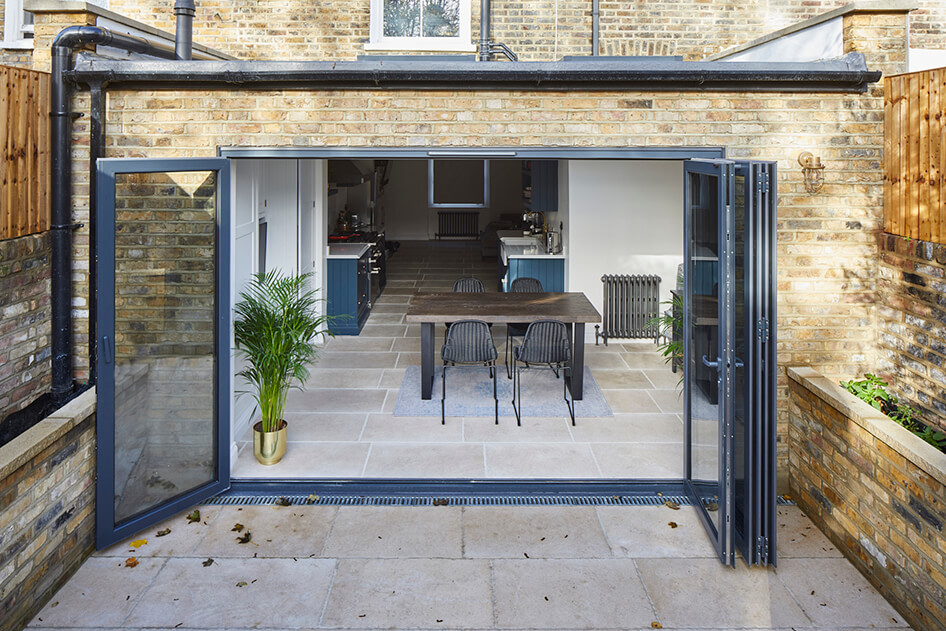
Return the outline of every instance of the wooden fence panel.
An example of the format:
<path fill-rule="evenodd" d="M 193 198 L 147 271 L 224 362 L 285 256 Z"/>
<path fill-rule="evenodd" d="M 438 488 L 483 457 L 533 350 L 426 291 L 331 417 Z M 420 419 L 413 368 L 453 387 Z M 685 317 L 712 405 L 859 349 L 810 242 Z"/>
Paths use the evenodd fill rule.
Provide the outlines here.
<path fill-rule="evenodd" d="M 887 77 L 885 81 L 884 230 L 889 233 L 936 243 L 946 243 L 946 119 L 946 68 Z"/>
<path fill-rule="evenodd" d="M 0 66 L 0 159 L 0 239 L 14 238 L 48 230 L 50 222 L 50 170 L 48 145 L 50 128 L 49 113 L 49 74 L 12 67 Z"/>

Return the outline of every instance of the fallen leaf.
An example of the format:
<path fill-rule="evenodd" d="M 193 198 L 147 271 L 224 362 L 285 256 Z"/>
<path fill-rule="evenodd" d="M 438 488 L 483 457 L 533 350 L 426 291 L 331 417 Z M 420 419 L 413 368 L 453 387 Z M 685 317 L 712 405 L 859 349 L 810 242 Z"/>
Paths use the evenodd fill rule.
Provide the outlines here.
<path fill-rule="evenodd" d="M 240 532 L 244 529 L 244 525 L 240 524 L 241 523 L 236 523 L 231 530 L 232 531 L 236 532 Z"/>
<path fill-rule="evenodd" d="M 523 554 L 526 559 L 530 558 L 528 554 L 524 552 Z"/>
<path fill-rule="evenodd" d="M 615 495 L 611 497 L 611 500 L 617 502 L 621 500 L 621 496 L 617 495 Z"/>
<path fill-rule="evenodd" d="M 245 544 L 250 542 L 252 537 L 251 533 L 248 529 L 243 536 L 237 538 L 237 542 L 240 544 Z"/>
<path fill-rule="evenodd" d="M 51 608 L 54 608 L 58 606 L 59 602 L 57 601 L 50 605 Z"/>
<path fill-rule="evenodd" d="M 657 629 L 663 628 L 662 627 L 662 625 L 658 622 L 655 621 L 651 623 L 651 627 Z"/>
<path fill-rule="evenodd" d="M 663 496 L 662 492 L 658 492 L 655 494 L 659 497 L 662 497 Z"/>
<path fill-rule="evenodd" d="M 673 529 L 677 528 L 678 526 L 679 525 L 675 522 L 672 521 L 668 522 L 668 526 Z"/>
<path fill-rule="evenodd" d="M 313 504 L 319 501 L 320 500 L 320 496 L 313 494 L 311 494 L 307 497 L 306 502 L 308 504 Z"/>
<path fill-rule="evenodd" d="M 541 537 L 540 540 L 540 541 L 544 541 L 546 539 L 545 537 Z"/>
<path fill-rule="evenodd" d="M 710 502 L 705 505 L 706 510 L 710 512 L 713 512 L 718 510 L 718 503 L 714 502 Z"/>
<path fill-rule="evenodd" d="M 443 619 L 437 619 L 436 622 L 438 623 L 442 623 L 443 621 Z"/>
<path fill-rule="evenodd" d="M 549 600 L 548 596 L 544 596 L 544 600 L 546 601 L 550 601 Z"/>
<path fill-rule="evenodd" d="M 283 506 L 290 506 L 292 505 L 292 501 L 284 496 L 280 496 L 276 501 L 276 505 Z"/>
<path fill-rule="evenodd" d="M 202 562 L 203 567 L 208 567 L 212 565 L 214 562 L 213 558 L 209 558 Z"/>
<path fill-rule="evenodd" d="M 247 582 L 245 581 L 241 581 L 236 584 L 236 587 L 243 587 L 247 586 Z"/>
<path fill-rule="evenodd" d="M 167 528 L 162 530 L 157 531 L 156 536 L 158 537 L 162 537 L 167 535 L 171 533 L 171 528 Z"/>
<path fill-rule="evenodd" d="M 447 506 L 449 502 L 447 499 L 440 498 L 442 499 L 434 499 L 433 501 L 433 505 L 436 506 Z"/>
<path fill-rule="evenodd" d="M 199 522 L 201 518 L 199 510 L 195 509 L 192 513 L 188 514 L 186 518 L 189 523 Z"/>
<path fill-rule="evenodd" d="M 125 567 L 131 568 L 136 567 L 139 563 L 139 562 L 136 557 L 130 557 L 125 560 Z"/>
<path fill-rule="evenodd" d="M 129 545 L 133 548 L 137 549 L 141 547 L 142 546 L 147 544 L 147 540 L 143 539 L 139 539 L 139 540 L 132 541 Z"/>
<path fill-rule="evenodd" d="M 357 617 L 362 618 L 366 617 L 366 614 L 361 614 Z"/>
<path fill-rule="evenodd" d="M 680 509 L 680 505 L 676 502 L 672 500 L 666 500 L 664 503 L 665 506 L 673 510 L 678 510 Z"/>

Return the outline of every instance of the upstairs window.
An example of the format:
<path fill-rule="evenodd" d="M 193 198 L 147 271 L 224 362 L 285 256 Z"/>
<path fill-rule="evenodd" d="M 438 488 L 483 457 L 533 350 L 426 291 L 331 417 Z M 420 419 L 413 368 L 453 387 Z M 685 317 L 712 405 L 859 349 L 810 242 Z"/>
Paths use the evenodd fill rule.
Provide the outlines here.
<path fill-rule="evenodd" d="M 471 52 L 475 50 L 471 40 L 471 9 L 470 0 L 371 0 L 370 11 L 370 38 L 366 50 L 433 51 L 460 51 Z"/>
<path fill-rule="evenodd" d="M 6 0 L 4 11 L 3 36 L 2 46 L 6 48 L 31 48 L 33 44 L 33 14 L 23 10 L 23 0 Z"/>

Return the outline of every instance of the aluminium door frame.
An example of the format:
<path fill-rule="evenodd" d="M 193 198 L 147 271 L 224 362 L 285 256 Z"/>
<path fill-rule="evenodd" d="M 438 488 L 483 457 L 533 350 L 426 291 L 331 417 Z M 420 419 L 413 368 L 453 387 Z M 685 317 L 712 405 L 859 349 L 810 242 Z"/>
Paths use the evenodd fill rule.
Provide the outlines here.
<path fill-rule="evenodd" d="M 102 351 L 97 354 L 96 475 L 95 531 L 96 548 L 100 549 L 134 534 L 203 500 L 229 488 L 230 460 L 229 420 L 231 399 L 230 332 L 229 321 L 231 308 L 229 291 L 231 262 L 230 195 L 230 160 L 218 158 L 98 158 L 92 168 L 96 173 L 97 217 L 96 248 L 98 255 L 97 275 L 101 282 L 97 282 L 96 343 Z M 218 175 L 216 183 L 217 209 L 215 220 L 217 230 L 216 241 L 214 338 L 215 365 L 214 430 L 216 479 L 174 497 L 119 524 L 115 523 L 115 415 L 114 352 L 115 318 L 115 232 L 116 210 L 115 197 L 116 175 L 128 173 L 165 173 L 182 171 L 215 171 Z"/>

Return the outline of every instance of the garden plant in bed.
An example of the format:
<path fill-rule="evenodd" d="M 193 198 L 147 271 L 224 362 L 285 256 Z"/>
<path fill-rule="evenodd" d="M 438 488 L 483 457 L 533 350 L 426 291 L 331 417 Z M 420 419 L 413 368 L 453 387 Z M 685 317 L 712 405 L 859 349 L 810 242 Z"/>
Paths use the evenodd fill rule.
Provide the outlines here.
<path fill-rule="evenodd" d="M 897 397 L 887 392 L 886 388 L 889 384 L 878 376 L 868 373 L 863 380 L 840 381 L 840 385 L 913 433 L 941 451 L 946 452 L 946 434 L 927 425 L 919 417 L 919 411 L 910 405 L 899 401 Z"/>

